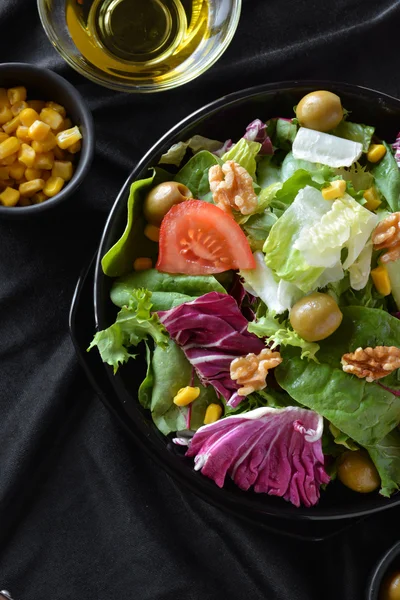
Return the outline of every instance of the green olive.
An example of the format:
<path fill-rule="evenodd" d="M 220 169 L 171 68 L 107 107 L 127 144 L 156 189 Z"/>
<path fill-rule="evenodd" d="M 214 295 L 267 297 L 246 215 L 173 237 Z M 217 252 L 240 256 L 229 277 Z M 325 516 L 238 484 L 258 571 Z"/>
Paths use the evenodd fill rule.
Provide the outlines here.
<path fill-rule="evenodd" d="M 310 129 L 317 130 L 323 132 L 327 132 L 335 128 L 343 118 L 343 110 L 339 96 L 331 92 L 322 90 L 309 93 L 301 99 L 296 108 L 296 116 L 299 121 L 300 125 Z"/>
<path fill-rule="evenodd" d="M 322 340 L 328 337 L 338 328 L 341 323 L 343 316 L 338 306 L 333 298 L 327 294 L 315 292 L 300 299 L 292 308 L 290 312 L 290 322 L 294 330 L 305 340 L 311 342 Z"/>
<path fill-rule="evenodd" d="M 172 182 L 165 182 L 158 185 L 149 192 L 144 203 L 144 215 L 147 221 L 151 224 L 160 227 L 163 218 L 173 205 L 180 203 L 188 199 L 193 197 L 191 191 L 185 186 L 178 182 L 170 181 Z"/>
<path fill-rule="evenodd" d="M 355 451 L 348 451 L 343 454 L 339 461 L 337 474 L 340 481 L 345 485 L 354 491 L 361 493 L 369 493 L 377 489 L 380 484 L 380 478 L 375 466 L 367 453 L 361 450 Z"/>
<path fill-rule="evenodd" d="M 400 600 L 400 572 L 394 572 L 388 577 L 387 577 L 381 590 L 380 600 Z"/>

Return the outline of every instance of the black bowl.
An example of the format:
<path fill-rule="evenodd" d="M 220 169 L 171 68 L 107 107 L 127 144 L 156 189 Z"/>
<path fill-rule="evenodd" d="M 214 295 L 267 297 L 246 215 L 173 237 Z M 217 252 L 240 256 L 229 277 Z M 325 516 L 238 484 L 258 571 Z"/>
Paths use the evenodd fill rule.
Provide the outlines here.
<path fill-rule="evenodd" d="M 388 140 L 395 140 L 400 120 L 400 101 L 392 97 L 367 89 L 348 84 L 316 81 L 318 82 L 295 82 L 270 84 L 242 91 L 222 98 L 190 115 L 166 134 L 144 157 L 135 168 L 122 189 L 110 213 L 96 257 L 94 285 L 94 309 L 96 325 L 101 330 L 115 321 L 116 309 L 108 298 L 112 280 L 104 275 L 101 268 L 101 258 L 122 234 L 126 223 L 126 207 L 130 185 L 134 180 L 146 177 L 150 166 L 156 165 L 162 153 L 179 140 L 185 140 L 195 133 L 216 139 L 239 138 L 250 121 L 256 118 L 266 119 L 270 117 L 291 115 L 295 104 L 307 93 L 316 89 L 328 89 L 340 95 L 346 109 L 351 111 L 353 120 L 376 125 L 378 135 Z M 242 492 L 229 481 L 222 491 L 210 480 L 193 470 L 193 462 L 183 456 L 182 449 L 174 444 L 157 430 L 148 412 L 142 409 L 137 400 L 137 391 L 145 372 L 145 362 L 143 356 L 125 365 L 114 377 L 111 368 L 104 366 L 113 394 L 117 399 L 129 431 L 138 439 L 145 440 L 145 448 L 168 470 L 205 499 L 258 522 L 262 517 L 270 516 L 301 520 L 339 520 L 366 515 L 400 504 L 400 494 L 386 500 L 376 493 L 365 496 L 353 492 L 336 482 L 328 486 L 318 505 L 312 508 L 295 507 L 281 499 L 251 492 Z"/>
<path fill-rule="evenodd" d="M 388 576 L 395 570 L 400 573 L 400 542 L 398 542 L 392 546 L 378 562 L 374 569 L 367 587 L 366 600 L 379 600 L 380 596 L 380 592 L 386 576 Z"/>
<path fill-rule="evenodd" d="M 72 178 L 58 194 L 42 203 L 25 207 L 5 207 L 0 205 L 0 218 L 27 218 L 44 212 L 66 201 L 77 189 L 82 183 L 90 168 L 94 153 L 94 125 L 91 113 L 78 91 L 66 80 L 50 70 L 25 63 L 2 63 L 0 67 L 0 87 L 11 87 L 22 85 L 28 89 L 28 99 L 52 100 L 64 106 L 74 125 L 78 125 L 82 133 L 82 148 L 79 154 L 79 160 Z"/>

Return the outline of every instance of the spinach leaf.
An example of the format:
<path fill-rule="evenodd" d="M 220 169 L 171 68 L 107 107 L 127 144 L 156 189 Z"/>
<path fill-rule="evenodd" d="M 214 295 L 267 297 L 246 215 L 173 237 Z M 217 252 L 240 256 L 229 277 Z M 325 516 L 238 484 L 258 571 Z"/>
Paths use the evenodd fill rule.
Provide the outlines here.
<path fill-rule="evenodd" d="M 203 199 L 210 193 L 210 189 L 208 177 L 208 172 L 211 166 L 219 164 L 217 157 L 207 151 L 200 151 L 187 162 L 180 170 L 175 177 L 175 181 L 179 182 L 189 188 L 192 193 L 194 198 Z"/>
<path fill-rule="evenodd" d="M 400 433 L 398 429 L 395 429 L 373 446 L 366 447 L 377 469 L 381 479 L 381 488 L 380 493 L 384 496 L 389 497 L 395 491 L 399 489 L 400 481 Z"/>
<path fill-rule="evenodd" d="M 156 258 L 158 253 L 158 247 L 157 243 L 150 241 L 144 234 L 144 228 L 146 223 L 142 211 L 143 203 L 150 188 L 160 183 L 169 179 L 170 175 L 165 171 L 158 168 L 154 168 L 152 176 L 146 179 L 136 181 L 131 185 L 129 198 L 127 204 L 127 225 L 121 237 L 108 251 L 103 257 L 101 262 L 104 273 L 111 277 L 117 277 L 130 271 L 135 259 L 142 256 L 147 256 L 151 258 Z"/>
<path fill-rule="evenodd" d="M 370 170 L 375 179 L 375 183 L 379 190 L 383 195 L 393 212 L 400 210 L 400 170 L 393 155 L 391 147 L 385 142 L 383 143 L 387 151 L 384 157 Z"/>
<path fill-rule="evenodd" d="M 256 214 L 251 216 L 243 226 L 243 228 L 247 236 L 252 251 L 262 250 L 265 241 L 272 227 L 278 218 L 274 213 L 267 209 L 263 214 Z"/>
<path fill-rule="evenodd" d="M 179 407 L 173 403 L 173 398 L 181 388 L 191 384 L 192 372 L 192 367 L 182 351 L 171 339 L 166 350 L 162 350 L 156 346 L 152 361 L 152 369 L 154 380 L 150 407 L 153 420 L 159 430 L 166 435 L 172 432 L 183 430 L 187 428 L 187 419 L 188 407 Z M 200 385 L 196 376 L 194 385 L 200 387 L 200 395 L 191 405 L 191 411 L 190 428 L 195 430 L 202 426 L 207 406 L 211 403 L 219 403 L 213 387 L 206 388 Z"/>
<path fill-rule="evenodd" d="M 340 124 L 332 131 L 330 133 L 339 137 L 354 141 L 362 144 L 363 148 L 363 152 L 366 153 L 371 143 L 371 140 L 374 133 L 375 129 L 374 127 L 342 120 Z"/>
<path fill-rule="evenodd" d="M 194 276 L 162 273 L 153 268 L 145 271 L 132 272 L 118 279 L 113 283 L 110 294 L 111 300 L 116 306 L 121 307 L 127 304 L 134 289 L 142 288 L 149 289 L 152 293 L 151 299 L 153 306 L 153 311 L 166 310 L 209 292 L 215 291 L 221 293 L 226 293 L 225 289 L 212 275 Z"/>
<path fill-rule="evenodd" d="M 400 321 L 384 311 L 362 307 L 348 307 L 342 309 L 343 321 L 338 330 L 326 340 L 321 342 L 318 357 L 320 364 L 301 360 L 299 351 L 289 346 L 280 348 L 284 360 L 275 370 L 275 376 L 279 384 L 298 402 L 314 410 L 326 418 L 337 428 L 361 445 L 370 446 L 383 439 L 400 421 L 400 399 L 384 389 L 376 383 L 369 383 L 343 372 L 340 361 L 343 354 L 354 350 L 359 347 L 400 344 Z"/>

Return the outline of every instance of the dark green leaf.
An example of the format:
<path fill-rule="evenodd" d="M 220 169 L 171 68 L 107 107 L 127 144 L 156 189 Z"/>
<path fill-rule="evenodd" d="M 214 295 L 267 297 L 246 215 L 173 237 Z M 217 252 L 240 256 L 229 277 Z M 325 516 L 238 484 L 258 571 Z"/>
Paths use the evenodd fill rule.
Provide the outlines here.
<path fill-rule="evenodd" d="M 372 137 L 374 133 L 375 129 L 374 127 L 356 123 L 350 122 L 346 120 L 342 120 L 340 124 L 332 131 L 330 133 L 339 137 L 354 141 L 362 144 L 363 148 L 363 152 L 367 152 L 370 145 Z"/>
<path fill-rule="evenodd" d="M 192 193 L 194 198 L 201 199 L 205 199 L 210 192 L 210 189 L 208 177 L 208 172 L 211 166 L 218 164 L 220 164 L 216 156 L 207 151 L 201 151 L 191 158 L 180 170 L 175 177 L 175 181 L 179 182 L 188 187 Z"/>
<path fill-rule="evenodd" d="M 391 147 L 385 142 L 383 142 L 387 151 L 384 157 L 370 170 L 375 179 L 375 183 L 379 190 L 383 195 L 393 212 L 400 210 L 400 171 L 393 154 Z"/>

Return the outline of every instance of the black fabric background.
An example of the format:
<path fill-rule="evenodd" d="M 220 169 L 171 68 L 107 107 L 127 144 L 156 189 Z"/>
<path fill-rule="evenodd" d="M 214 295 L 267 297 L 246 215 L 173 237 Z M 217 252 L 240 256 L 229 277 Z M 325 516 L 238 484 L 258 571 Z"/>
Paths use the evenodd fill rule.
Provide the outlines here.
<path fill-rule="evenodd" d="M 66 66 L 45 37 L 38 18 L 35 0 L 0 0 L 0 61 L 28 61 L 52 69 L 69 79 L 86 98 L 96 119 L 96 157 L 90 174 L 62 219 L 52 215 L 26 222 L 0 221 L 0 588 L 8 588 L 16 600 L 112 599 L 169 600 L 271 599 L 282 600 L 362 599 L 369 570 L 384 550 L 398 538 L 398 509 L 364 522 L 339 537 L 322 543 L 303 543 L 266 533 L 263 529 L 239 522 L 182 489 L 132 443 L 92 392 L 76 360 L 67 327 L 68 310 L 77 276 L 95 249 L 108 212 L 121 185 L 141 155 L 173 124 L 205 103 L 231 91 L 260 83 L 297 78 L 342 80 L 375 88 L 400 97 L 399 50 L 400 2 L 386 0 L 245 0 L 237 34 L 220 62 L 198 80 L 182 88 L 158 95 L 136 96 L 108 91 L 87 81 Z"/>

